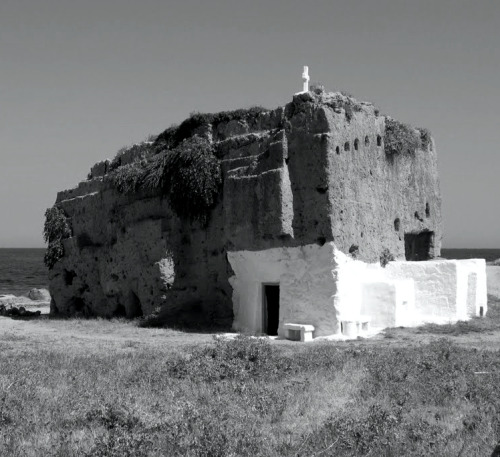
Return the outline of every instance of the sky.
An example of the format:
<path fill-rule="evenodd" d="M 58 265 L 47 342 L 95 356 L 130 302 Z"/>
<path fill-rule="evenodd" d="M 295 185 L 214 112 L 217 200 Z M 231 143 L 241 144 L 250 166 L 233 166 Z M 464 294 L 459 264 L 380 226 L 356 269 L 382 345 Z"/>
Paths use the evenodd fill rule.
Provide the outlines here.
<path fill-rule="evenodd" d="M 286 104 L 301 87 L 302 65 L 308 65 L 311 81 L 321 82 L 328 91 L 344 90 L 379 107 L 381 112 L 418 127 L 428 127 L 434 136 L 438 153 L 444 225 L 444 247 L 500 248 L 500 5 L 499 0 L 232 0 L 82 0 L 0 0 L 0 247 L 43 247 L 42 233 L 45 209 L 53 205 L 58 191 L 72 187 L 85 178 L 92 164 L 115 155 L 116 151 L 184 120 L 192 111 L 211 112 L 261 105 L 271 108 Z"/>

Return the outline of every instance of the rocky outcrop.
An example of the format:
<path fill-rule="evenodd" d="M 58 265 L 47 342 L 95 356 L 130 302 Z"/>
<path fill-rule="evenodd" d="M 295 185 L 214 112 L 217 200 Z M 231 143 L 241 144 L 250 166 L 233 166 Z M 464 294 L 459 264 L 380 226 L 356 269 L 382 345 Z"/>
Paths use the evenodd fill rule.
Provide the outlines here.
<path fill-rule="evenodd" d="M 435 150 L 432 140 L 419 142 L 414 148 L 386 151 L 384 147 L 385 120 L 372 105 L 338 93 L 319 92 L 296 95 L 285 107 L 272 110 L 251 110 L 190 118 L 175 129 L 168 129 L 153 142 L 121 152 L 119 160 L 101 162 L 93 167 L 88 179 L 74 188 L 58 193 L 56 204 L 71 225 L 72 235 L 61 240 L 64 253 L 50 271 L 51 313 L 135 317 L 160 311 L 165 321 L 175 323 L 181 315 L 183 320 L 232 322 L 232 288 L 227 279 L 233 275 L 226 254 L 232 251 L 250 251 L 333 242 L 343 252 L 351 252 L 366 261 L 377 261 L 386 249 L 397 258 L 439 255 L 441 242 L 441 206 Z M 116 173 L 138 164 L 146 168 L 165 150 L 174 148 L 193 135 L 201 136 L 213 149 L 220 165 L 222 184 L 218 200 L 210 209 L 209 217 L 203 220 L 186 218 L 173 208 L 164 187 L 155 192 L 128 182 L 126 191 L 116 184 Z M 186 193 L 186 203 L 192 197 Z M 420 132 L 410 129 L 418 137 Z"/>

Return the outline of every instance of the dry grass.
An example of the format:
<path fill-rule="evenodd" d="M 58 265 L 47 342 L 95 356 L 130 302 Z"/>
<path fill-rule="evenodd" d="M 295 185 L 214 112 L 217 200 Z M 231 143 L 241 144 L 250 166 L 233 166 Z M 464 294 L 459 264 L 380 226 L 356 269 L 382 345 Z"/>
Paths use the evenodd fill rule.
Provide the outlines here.
<path fill-rule="evenodd" d="M 472 342 L 480 336 L 478 332 L 456 335 L 449 333 L 446 339 L 422 340 L 427 334 L 412 333 L 413 341 L 401 329 L 393 338 L 342 343 L 273 343 L 247 338 L 230 341 L 213 341 L 210 335 L 186 333 L 165 329 L 144 329 L 124 320 L 39 320 L 23 321 L 0 318 L 0 455 L 11 456 L 276 456 L 280 455 L 391 456 L 405 455 L 476 456 L 490 455 L 500 433 L 500 351 L 463 347 L 465 337 Z M 489 329 L 500 320 L 494 304 L 490 318 L 474 325 L 487 325 Z"/>

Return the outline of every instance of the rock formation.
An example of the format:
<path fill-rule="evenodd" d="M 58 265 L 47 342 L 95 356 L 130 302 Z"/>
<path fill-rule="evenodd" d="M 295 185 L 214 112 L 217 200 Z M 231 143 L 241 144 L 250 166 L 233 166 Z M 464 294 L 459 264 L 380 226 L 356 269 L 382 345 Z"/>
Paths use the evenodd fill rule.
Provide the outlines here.
<path fill-rule="evenodd" d="M 413 129 L 379 113 L 372 104 L 358 101 L 346 95 L 315 90 L 295 95 L 290 103 L 274 110 L 252 109 L 212 115 L 194 115 L 178 127 L 168 129 L 151 142 L 146 142 L 123 151 L 116 159 L 98 163 L 92 168 L 88 178 L 76 187 L 59 193 L 55 205 L 65 229 L 48 227 L 51 305 L 51 313 L 135 317 L 160 312 L 165 322 L 231 322 L 233 317 L 233 290 L 229 280 L 234 275 L 227 253 L 297 247 L 333 243 L 341 251 L 364 261 L 375 262 L 388 253 L 398 259 L 425 260 L 439 255 L 442 237 L 440 196 L 435 146 L 427 131 Z M 214 179 L 217 189 L 204 187 L 198 196 L 192 189 L 192 179 Z M 214 161 L 195 148 L 205 145 L 212 150 Z M 194 159 L 184 160 L 182 154 L 187 147 Z M 195 205 L 194 201 L 206 202 L 205 212 Z M 193 174 L 193 163 L 199 167 L 199 174 Z M 203 174 L 210 165 L 210 176 Z"/>

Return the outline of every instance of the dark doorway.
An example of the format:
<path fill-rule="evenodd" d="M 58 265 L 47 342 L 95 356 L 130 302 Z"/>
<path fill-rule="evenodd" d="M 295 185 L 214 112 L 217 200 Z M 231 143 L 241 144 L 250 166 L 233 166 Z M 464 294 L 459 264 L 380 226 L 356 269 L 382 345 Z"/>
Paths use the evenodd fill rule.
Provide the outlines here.
<path fill-rule="evenodd" d="M 405 256 L 407 261 L 423 261 L 432 259 L 434 232 L 429 231 L 414 233 L 409 233 L 405 234 Z"/>
<path fill-rule="evenodd" d="M 279 317 L 279 304 L 280 298 L 279 285 L 264 285 L 263 296 L 263 330 L 268 335 L 278 335 Z"/>
<path fill-rule="evenodd" d="M 141 317 L 143 316 L 143 313 L 141 304 L 140 300 L 136 294 L 132 291 L 129 292 L 127 307 L 126 305 L 126 314 L 128 318 L 132 318 Z"/>

